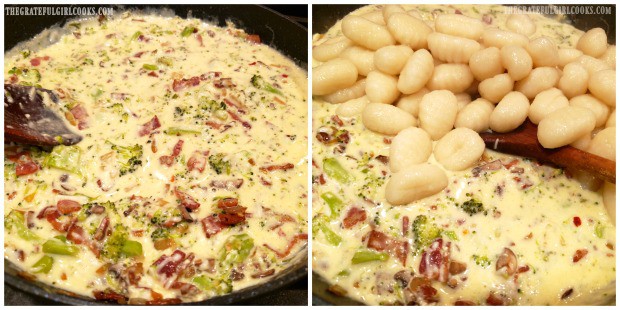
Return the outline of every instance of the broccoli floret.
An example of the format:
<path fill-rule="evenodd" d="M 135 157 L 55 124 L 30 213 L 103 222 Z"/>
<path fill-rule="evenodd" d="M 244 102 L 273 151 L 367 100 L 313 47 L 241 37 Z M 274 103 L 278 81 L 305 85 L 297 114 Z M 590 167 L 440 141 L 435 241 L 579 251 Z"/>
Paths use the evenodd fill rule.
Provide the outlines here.
<path fill-rule="evenodd" d="M 490 259 L 486 256 L 472 255 L 472 258 L 478 266 L 480 266 L 484 268 L 490 266 L 491 264 L 491 263 Z"/>
<path fill-rule="evenodd" d="M 220 153 L 209 156 L 209 163 L 212 169 L 216 170 L 215 171 L 218 175 L 224 173 L 228 175 L 229 173 L 230 175 L 231 166 L 230 162 L 224 159 L 224 154 Z"/>
<path fill-rule="evenodd" d="M 430 223 L 427 217 L 423 215 L 419 215 L 414 219 L 413 225 L 414 241 L 417 248 L 420 249 L 425 247 L 433 242 L 436 238 L 440 237 L 442 231 L 438 226 L 433 223 Z"/>
<path fill-rule="evenodd" d="M 142 165 L 142 161 L 143 149 L 141 145 L 137 144 L 131 146 L 125 147 L 113 144 L 108 141 L 112 146 L 110 147 L 117 152 L 117 162 L 120 166 L 120 175 L 122 176 L 128 173 L 135 171 L 137 167 Z"/>
<path fill-rule="evenodd" d="M 121 249 L 128 237 L 128 233 L 125 227 L 121 224 L 117 224 L 112 231 L 112 233 L 106 240 L 102 250 L 101 255 L 115 261 L 119 259 L 121 255 Z"/>
<path fill-rule="evenodd" d="M 259 89 L 266 91 L 283 96 L 282 92 L 270 84 L 265 81 L 262 76 L 258 75 L 253 75 L 252 79 L 251 77 L 251 82 L 253 86 Z"/>
<path fill-rule="evenodd" d="M 118 115 L 120 115 L 125 123 L 128 119 L 129 115 L 126 111 L 122 103 L 116 103 L 111 106 L 107 108 L 109 109 Z"/>
<path fill-rule="evenodd" d="M 460 208 L 471 216 L 480 212 L 484 211 L 484 209 L 483 204 L 478 200 L 473 198 L 469 200 L 460 205 Z"/>

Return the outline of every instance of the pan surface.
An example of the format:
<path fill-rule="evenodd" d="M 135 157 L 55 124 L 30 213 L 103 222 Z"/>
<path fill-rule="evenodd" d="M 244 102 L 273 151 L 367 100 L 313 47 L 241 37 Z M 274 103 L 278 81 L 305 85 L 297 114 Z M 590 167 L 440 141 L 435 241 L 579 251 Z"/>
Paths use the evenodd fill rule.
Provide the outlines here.
<path fill-rule="evenodd" d="M 229 20 L 237 27 L 243 29 L 250 34 L 258 34 L 263 42 L 291 59 L 301 68 L 307 69 L 307 29 L 284 16 L 266 7 L 255 5 L 167 5 L 163 6 L 143 5 L 116 5 L 104 7 L 114 8 L 114 14 L 119 14 L 128 10 L 134 10 L 157 13 L 161 11 L 170 12 L 182 18 L 197 18 L 224 27 Z M 267 282 L 227 294 L 199 302 L 188 303 L 184 305 L 211 305 L 236 303 L 278 290 L 303 278 L 308 275 L 307 260 L 307 252 L 305 251 L 295 257 L 292 264 L 286 269 Z M 31 280 L 13 264 L 5 260 L 4 264 L 5 276 L 5 283 L 20 290 L 58 303 L 74 305 L 101 305 L 106 303 L 80 296 L 73 293 Z M 18 16 L 5 14 L 4 32 L 5 36 L 5 53 L 21 42 L 28 40 L 50 27 L 65 25 L 68 21 L 76 18 L 76 16 L 43 15 L 37 16 Z M 97 9 L 103 6 L 91 5 Z M 9 7 L 17 5 L 6 5 Z"/>
<path fill-rule="evenodd" d="M 615 18 L 616 14 L 615 9 L 615 5 L 601 5 L 611 8 L 611 14 L 604 15 L 590 14 L 578 14 L 566 15 L 566 22 L 581 30 L 586 30 L 597 27 L 603 28 L 607 34 L 609 44 L 615 44 L 616 25 Z M 312 5 L 313 15 L 312 24 L 313 34 L 325 33 L 338 21 L 354 10 L 364 6 L 365 5 Z M 312 305 L 364 305 L 358 301 L 352 299 L 345 296 L 338 296 L 329 292 L 330 283 L 314 272 L 312 275 Z M 590 5 L 548 5 L 560 9 L 579 7 L 593 7 Z M 518 5 L 521 7 L 527 7 L 533 5 Z"/>

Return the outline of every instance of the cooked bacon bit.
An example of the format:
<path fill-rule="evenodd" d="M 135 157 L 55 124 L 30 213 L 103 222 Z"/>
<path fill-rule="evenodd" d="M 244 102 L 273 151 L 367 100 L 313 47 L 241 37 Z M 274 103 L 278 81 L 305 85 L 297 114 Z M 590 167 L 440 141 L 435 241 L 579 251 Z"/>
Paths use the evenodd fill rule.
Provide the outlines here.
<path fill-rule="evenodd" d="M 151 143 L 151 149 L 152 153 L 157 153 L 158 150 L 156 141 L 156 137 L 152 134 L 150 135 Z"/>
<path fill-rule="evenodd" d="M 269 269 L 269 270 L 262 272 L 261 272 L 251 275 L 251 277 L 255 279 L 259 278 L 263 278 L 271 276 L 275 274 L 275 269 Z"/>
<path fill-rule="evenodd" d="M 266 244 L 262 244 L 266 247 L 272 251 L 280 258 L 284 258 L 288 256 L 291 252 L 294 247 L 297 243 L 306 241 L 307 243 L 308 235 L 306 234 L 298 234 L 293 237 L 293 238 L 288 244 L 286 249 L 284 251 L 280 252 L 274 249 L 268 245 Z"/>
<path fill-rule="evenodd" d="M 163 155 L 165 156 L 161 156 L 159 159 L 161 165 L 164 165 L 169 167 L 173 165 L 171 164 L 174 164 L 175 157 L 173 156 Z"/>
<path fill-rule="evenodd" d="M 17 259 L 21 262 L 23 262 L 25 259 L 25 252 L 22 250 L 17 250 Z"/>
<path fill-rule="evenodd" d="M 455 261 L 451 261 L 449 265 L 449 273 L 453 275 L 460 274 L 464 272 L 466 270 L 467 266 L 465 263 Z"/>
<path fill-rule="evenodd" d="M 339 126 L 343 126 L 344 124 L 344 122 L 336 115 L 332 115 L 331 119 L 335 124 Z"/>
<path fill-rule="evenodd" d="M 107 289 L 104 291 L 93 290 L 93 294 L 97 300 L 104 301 L 110 301 L 115 302 L 119 304 L 126 304 L 127 302 L 127 298 L 121 294 L 117 293 L 109 288 L 105 288 Z"/>
<path fill-rule="evenodd" d="M 329 134 L 325 132 L 319 131 L 316 135 L 316 139 L 320 142 L 324 144 L 331 144 L 333 141 L 333 137 Z"/>
<path fill-rule="evenodd" d="M 177 205 L 177 209 L 181 212 L 181 217 L 185 220 L 189 222 L 193 222 L 193 219 L 186 208 L 182 205 Z"/>
<path fill-rule="evenodd" d="M 179 140 L 175 145 L 173 149 L 172 156 L 176 157 L 177 156 L 179 155 L 182 149 L 183 143 L 184 145 L 184 140 Z"/>
<path fill-rule="evenodd" d="M 491 25 L 493 20 L 492 16 L 488 14 L 484 14 L 482 17 L 482 21 L 486 24 Z"/>
<path fill-rule="evenodd" d="M 182 206 L 189 210 L 195 210 L 199 208 L 201 204 L 197 202 L 194 198 L 187 194 L 175 188 L 174 191 L 175 192 L 175 196 L 179 199 Z"/>
<path fill-rule="evenodd" d="M 170 256 L 163 255 L 152 264 L 156 266 L 156 270 L 158 274 L 165 276 L 164 281 L 164 287 L 169 288 L 172 284 L 170 280 L 173 276 L 178 274 L 182 269 L 182 264 L 186 259 L 187 255 L 183 252 L 179 250 L 175 250 Z"/>
<path fill-rule="evenodd" d="M 227 113 L 235 120 L 239 122 L 246 128 L 251 129 L 252 127 L 250 123 L 246 121 L 245 121 L 235 113 L 229 110 L 227 110 Z"/>
<path fill-rule="evenodd" d="M 174 282 L 169 288 L 179 290 L 182 295 L 186 295 L 191 293 L 195 294 L 199 292 L 199 289 L 195 286 L 191 284 L 187 283 L 179 282 Z"/>
<path fill-rule="evenodd" d="M 238 204 L 238 199 L 236 198 L 224 198 L 219 200 L 218 199 L 217 207 L 221 209 L 224 209 L 237 206 Z"/>
<path fill-rule="evenodd" d="M 237 86 L 233 83 L 231 78 L 221 78 L 219 79 L 214 81 L 213 84 L 216 88 L 229 88 Z"/>
<path fill-rule="evenodd" d="M 209 238 L 215 235 L 225 228 L 226 226 L 220 222 L 218 217 L 208 216 L 201 221 L 203 229 L 207 238 Z"/>
<path fill-rule="evenodd" d="M 259 176 L 259 179 L 262 185 L 269 186 L 273 185 L 272 184 L 269 180 L 266 179 L 261 176 Z"/>
<path fill-rule="evenodd" d="M 206 121 L 205 124 L 210 127 L 214 129 L 218 130 L 224 125 L 216 122 L 210 121 Z"/>
<path fill-rule="evenodd" d="M 197 170 L 202 173 L 205 169 L 207 161 L 207 158 L 197 151 L 195 151 L 189 159 L 187 163 L 188 171 Z"/>
<path fill-rule="evenodd" d="M 105 217 L 101 222 L 96 231 L 93 237 L 96 240 L 100 241 L 104 239 L 107 234 L 107 232 L 109 224 L 109 218 L 107 217 Z"/>
<path fill-rule="evenodd" d="M 462 15 L 462 13 L 459 9 L 455 9 L 455 13 L 453 14 Z"/>
<path fill-rule="evenodd" d="M 138 133 L 140 137 L 147 135 L 148 135 L 154 130 L 161 127 L 161 125 L 156 115 L 151 120 L 146 123 L 142 125 L 142 127 Z"/>
<path fill-rule="evenodd" d="M 367 243 L 367 247 L 379 251 L 387 251 L 391 255 L 395 256 L 403 265 L 405 265 L 409 248 L 407 241 L 400 241 L 389 238 L 387 235 L 381 232 L 373 230 L 364 238 L 368 240 Z"/>
<path fill-rule="evenodd" d="M 363 222 L 367 219 L 366 211 L 362 209 L 356 207 L 352 207 L 347 213 L 342 223 L 344 228 L 349 229 L 356 225 L 358 223 Z"/>
<path fill-rule="evenodd" d="M 142 237 L 144 234 L 144 230 L 132 230 L 131 233 L 133 236 L 138 237 Z"/>
<path fill-rule="evenodd" d="M 146 75 L 153 77 L 159 77 L 159 76 L 155 71 L 151 71 Z"/>
<path fill-rule="evenodd" d="M 251 34 L 253 35 L 247 35 L 246 40 L 249 42 L 257 44 L 260 44 L 261 42 L 260 36 L 255 34 Z"/>
<path fill-rule="evenodd" d="M 57 203 L 57 208 L 60 212 L 63 215 L 79 211 L 81 210 L 81 206 L 78 202 L 71 200 L 59 200 Z"/>
<path fill-rule="evenodd" d="M 581 225 L 582 223 L 580 217 L 575 216 L 574 218 L 573 216 L 573 222 L 576 227 L 582 226 Z"/>
<path fill-rule="evenodd" d="M 16 161 L 16 166 L 15 171 L 17 176 L 32 174 L 38 171 L 40 169 L 39 168 L 38 164 L 33 161 L 30 156 L 28 152 L 22 152 L 24 153 L 19 153 L 21 154 Z"/>
<path fill-rule="evenodd" d="M 503 268 L 505 267 L 506 269 L 506 274 L 508 275 L 512 275 L 516 272 L 518 267 L 517 263 L 517 259 L 516 256 L 513 251 L 508 248 L 504 248 L 503 252 L 502 253 L 499 257 L 496 263 L 496 271 L 498 271 Z"/>
<path fill-rule="evenodd" d="M 406 270 L 402 270 L 394 274 L 394 280 L 395 280 L 399 283 L 401 287 L 407 287 L 414 276 L 414 272 Z"/>
<path fill-rule="evenodd" d="M 571 296 L 573 292 L 573 288 L 571 288 L 569 289 L 562 294 L 561 299 L 563 300 Z"/>
<path fill-rule="evenodd" d="M 58 231 L 63 232 L 67 231 L 68 225 L 70 223 L 63 223 L 58 220 L 58 219 L 61 215 L 59 211 L 55 208 L 54 207 L 53 211 L 46 212 L 45 219 L 51 224 L 54 229 Z"/>
<path fill-rule="evenodd" d="M 502 168 L 502 164 L 500 160 L 497 160 L 490 162 L 474 168 L 472 170 L 473 176 L 478 177 L 481 172 L 484 171 L 493 171 L 498 170 Z"/>
<path fill-rule="evenodd" d="M 431 280 L 437 280 L 444 283 L 448 281 L 449 277 L 449 267 L 451 247 L 451 243 L 447 242 L 444 246 L 442 238 L 438 238 L 430 245 L 428 249 L 423 252 L 419 267 L 419 273 Z"/>
<path fill-rule="evenodd" d="M 287 164 L 275 165 L 264 166 L 258 169 L 261 170 L 259 171 L 266 173 L 277 170 L 281 170 L 286 171 L 295 167 L 292 163 L 285 163 Z"/>
<path fill-rule="evenodd" d="M 476 304 L 474 302 L 465 300 L 458 300 L 453 304 L 456 306 L 475 306 Z"/>
<path fill-rule="evenodd" d="M 204 47 L 203 40 L 202 36 L 199 34 L 195 34 L 195 37 L 199 43 L 200 46 L 203 47 Z"/>
<path fill-rule="evenodd" d="M 231 190 L 240 188 L 243 184 L 244 180 L 242 179 L 233 179 L 231 180 L 215 180 L 211 181 L 210 185 L 213 187 L 223 189 Z"/>
<path fill-rule="evenodd" d="M 389 162 L 389 157 L 384 155 L 379 155 L 374 158 L 384 164 L 388 164 Z"/>
<path fill-rule="evenodd" d="M 33 228 L 35 226 L 34 221 L 34 211 L 30 211 L 26 212 L 26 223 L 28 228 Z"/>
<path fill-rule="evenodd" d="M 182 303 L 182 300 L 178 298 L 165 298 L 167 299 L 162 299 L 152 300 L 146 301 L 146 305 L 167 305 L 178 304 Z"/>
<path fill-rule="evenodd" d="M 420 277 L 414 277 L 409 284 L 408 288 L 416 297 L 421 298 L 428 303 L 436 302 L 437 300 L 436 296 L 437 290 L 431 286 L 431 282 L 428 278 Z"/>
<path fill-rule="evenodd" d="M 67 234 L 67 240 L 69 240 L 76 244 L 82 244 L 88 241 L 85 236 L 84 231 L 81 227 L 76 225 L 72 225 L 68 231 Z"/>
<path fill-rule="evenodd" d="M 383 138 L 383 140 L 384 144 L 388 144 L 388 145 L 392 143 L 390 142 L 392 142 L 390 138 Z"/>
<path fill-rule="evenodd" d="M 526 266 L 520 266 L 517 271 L 519 273 L 524 273 L 529 271 L 530 269 L 529 265 L 524 265 Z"/>
<path fill-rule="evenodd" d="M 508 304 L 508 300 L 505 299 L 504 296 L 499 295 L 499 296 L 494 293 L 495 292 L 490 292 L 488 297 L 486 300 L 486 304 L 488 305 L 495 306 L 499 306 L 506 305 Z"/>
<path fill-rule="evenodd" d="M 80 104 L 77 105 L 70 110 L 71 115 L 77 120 L 78 129 L 81 130 L 87 128 L 88 128 L 88 124 L 87 119 L 89 115 L 88 114 L 85 108 Z"/>
<path fill-rule="evenodd" d="M 183 79 L 178 80 L 176 78 L 173 82 L 173 83 L 172 87 L 175 92 L 177 92 L 186 88 L 199 85 L 201 80 L 200 77 L 195 76 L 197 77 L 192 77 L 188 79 L 183 78 Z"/>
<path fill-rule="evenodd" d="M 274 97 L 273 100 L 277 102 L 277 103 L 282 105 L 286 105 L 286 102 L 277 97 Z"/>
<path fill-rule="evenodd" d="M 41 59 L 39 57 L 35 57 L 37 58 L 34 58 L 30 60 L 30 64 L 33 66 L 39 66 L 41 62 Z"/>
<path fill-rule="evenodd" d="M 94 204 L 90 209 L 90 213 L 93 214 L 103 214 L 105 211 L 105 207 L 102 206 L 98 204 Z"/>
<path fill-rule="evenodd" d="M 586 249 L 580 249 L 576 251 L 573 257 L 573 261 L 574 263 L 578 262 L 584 257 L 588 254 L 588 250 Z"/>
<path fill-rule="evenodd" d="M 208 80 L 213 78 L 217 78 L 221 76 L 221 72 L 213 71 L 212 71 L 205 73 L 200 76 L 200 80 Z"/>
<path fill-rule="evenodd" d="M 608 249 L 613 250 L 614 250 L 615 247 L 614 246 L 612 243 L 607 243 L 606 246 Z"/>

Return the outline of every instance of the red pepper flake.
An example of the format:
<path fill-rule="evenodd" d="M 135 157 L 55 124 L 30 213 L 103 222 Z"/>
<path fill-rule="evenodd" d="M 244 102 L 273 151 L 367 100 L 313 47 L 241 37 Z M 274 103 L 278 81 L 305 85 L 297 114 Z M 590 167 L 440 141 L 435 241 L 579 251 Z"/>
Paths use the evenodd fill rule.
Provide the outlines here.
<path fill-rule="evenodd" d="M 574 218 L 573 216 L 573 222 L 576 227 L 582 226 L 581 225 L 582 223 L 580 217 L 575 216 Z"/>

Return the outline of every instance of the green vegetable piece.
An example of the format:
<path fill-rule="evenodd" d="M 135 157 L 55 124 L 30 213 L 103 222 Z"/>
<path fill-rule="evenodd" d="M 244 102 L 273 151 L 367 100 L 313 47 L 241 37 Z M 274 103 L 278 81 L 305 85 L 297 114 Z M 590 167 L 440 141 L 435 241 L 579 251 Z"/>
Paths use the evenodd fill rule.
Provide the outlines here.
<path fill-rule="evenodd" d="M 79 175 L 81 175 L 80 168 L 80 160 L 82 152 L 80 148 L 76 145 L 71 146 L 59 145 L 54 147 L 52 151 L 43 161 L 43 165 L 47 167 L 60 169 L 69 172 Z"/>
<path fill-rule="evenodd" d="M 9 229 L 14 227 L 17 231 L 18 236 L 22 239 L 28 241 L 38 241 L 42 239 L 33 232 L 29 230 L 25 223 L 25 219 L 24 214 L 15 210 L 11 210 L 5 218 L 5 227 Z"/>
<path fill-rule="evenodd" d="M 425 215 L 418 215 L 415 219 L 413 223 L 414 243 L 418 249 L 423 248 L 432 243 L 436 239 L 440 237 L 442 231 L 438 226 L 433 223 L 430 223 L 428 219 Z"/>
<path fill-rule="evenodd" d="M 137 40 L 142 34 L 142 32 L 140 31 L 136 31 L 132 36 L 130 40 L 130 42 L 133 41 Z"/>
<path fill-rule="evenodd" d="M 455 232 L 453 231 L 443 231 L 443 234 L 449 238 L 449 239 L 454 241 L 458 241 L 459 239 Z"/>
<path fill-rule="evenodd" d="M 241 263 L 248 257 L 251 251 L 254 247 L 254 241 L 249 235 L 244 233 L 245 234 L 234 235 L 229 237 L 226 241 L 224 245 L 220 250 L 219 254 L 221 263 L 222 261 L 225 266 L 230 266 Z"/>
<path fill-rule="evenodd" d="M 41 81 L 41 76 L 40 72 L 36 69 L 25 69 L 21 71 L 23 77 L 28 80 L 33 84 Z"/>
<path fill-rule="evenodd" d="M 152 70 L 150 71 L 158 70 L 158 66 L 157 65 L 149 64 L 143 64 L 143 68 L 147 70 Z"/>
<path fill-rule="evenodd" d="M 163 56 L 165 57 L 160 57 L 157 59 L 157 63 L 162 64 L 166 66 L 171 67 L 173 65 L 173 61 L 172 58 Z"/>
<path fill-rule="evenodd" d="M 218 175 L 224 173 L 228 175 L 229 175 L 231 170 L 231 166 L 230 162 L 224 159 L 225 155 L 221 153 L 219 153 L 209 156 L 209 164 L 211 167 Z"/>
<path fill-rule="evenodd" d="M 326 174 L 331 178 L 335 179 L 340 183 L 350 183 L 353 179 L 351 175 L 341 165 L 336 158 L 325 158 L 323 161 L 323 169 Z"/>
<path fill-rule="evenodd" d="M 142 164 L 143 147 L 138 144 L 131 146 L 127 146 L 127 147 L 116 145 L 108 141 L 105 141 L 111 145 L 111 149 L 116 151 L 117 155 L 117 162 L 120 167 L 120 176 L 133 172 Z"/>
<path fill-rule="evenodd" d="M 352 264 L 357 264 L 375 261 L 386 261 L 390 258 L 388 253 L 384 253 L 368 250 L 358 250 L 354 255 L 351 261 Z"/>
<path fill-rule="evenodd" d="M 142 245 L 140 242 L 131 240 L 126 240 L 123 245 L 121 249 L 121 251 L 124 255 L 128 257 L 141 256 L 143 252 L 142 249 Z"/>
<path fill-rule="evenodd" d="M 472 255 L 472 257 L 477 265 L 483 267 L 487 267 L 491 265 L 491 263 L 490 259 L 486 256 Z"/>
<path fill-rule="evenodd" d="M 480 212 L 484 211 L 484 208 L 482 203 L 478 200 L 474 198 L 471 199 L 461 204 L 460 208 L 471 216 Z"/>
<path fill-rule="evenodd" d="M 192 282 L 197 285 L 201 289 L 207 291 L 213 291 L 220 295 L 223 294 L 228 293 L 232 291 L 232 284 L 230 279 L 216 279 L 208 277 L 204 275 L 200 275 L 202 276 L 197 276 L 192 279 Z"/>
<path fill-rule="evenodd" d="M 32 272 L 37 273 L 45 273 L 45 274 L 49 273 L 49 272 L 53 266 L 54 261 L 53 257 L 46 255 L 45 255 L 35 263 L 32 267 Z"/>
<path fill-rule="evenodd" d="M 181 33 L 182 38 L 183 37 L 187 37 L 191 35 L 196 29 L 196 28 L 192 26 L 187 26 L 189 27 L 185 27 Z"/>
<path fill-rule="evenodd" d="M 337 196 L 334 193 L 330 192 L 326 192 L 320 196 L 328 205 L 331 211 L 331 218 L 334 218 L 338 216 L 343 206 L 343 201 Z"/>
<path fill-rule="evenodd" d="M 264 80 L 262 76 L 258 75 L 253 75 L 252 79 L 251 77 L 251 82 L 253 86 L 259 89 L 276 94 L 283 96 L 283 93 L 278 89 L 273 86 Z"/>
<path fill-rule="evenodd" d="M 604 225 L 599 222 L 598 222 L 595 227 L 595 234 L 597 237 L 602 239 L 604 237 L 604 233 L 605 229 Z"/>
<path fill-rule="evenodd" d="M 326 240 L 330 245 L 337 246 L 342 242 L 342 237 L 341 237 L 328 227 L 326 223 L 330 220 L 325 215 L 321 215 L 314 218 L 312 226 L 313 231 L 313 235 L 317 234 L 319 230 L 323 233 Z"/>
<path fill-rule="evenodd" d="M 77 246 L 69 244 L 69 243 L 58 238 L 53 238 L 43 243 L 42 248 L 44 253 L 55 254 L 62 255 L 75 256 L 79 253 L 79 249 Z"/>
<path fill-rule="evenodd" d="M 171 127 L 165 130 L 164 129 L 164 133 L 168 135 L 174 135 L 193 134 L 201 134 L 201 131 L 197 130 L 183 129 L 184 128 L 175 127 Z"/>

